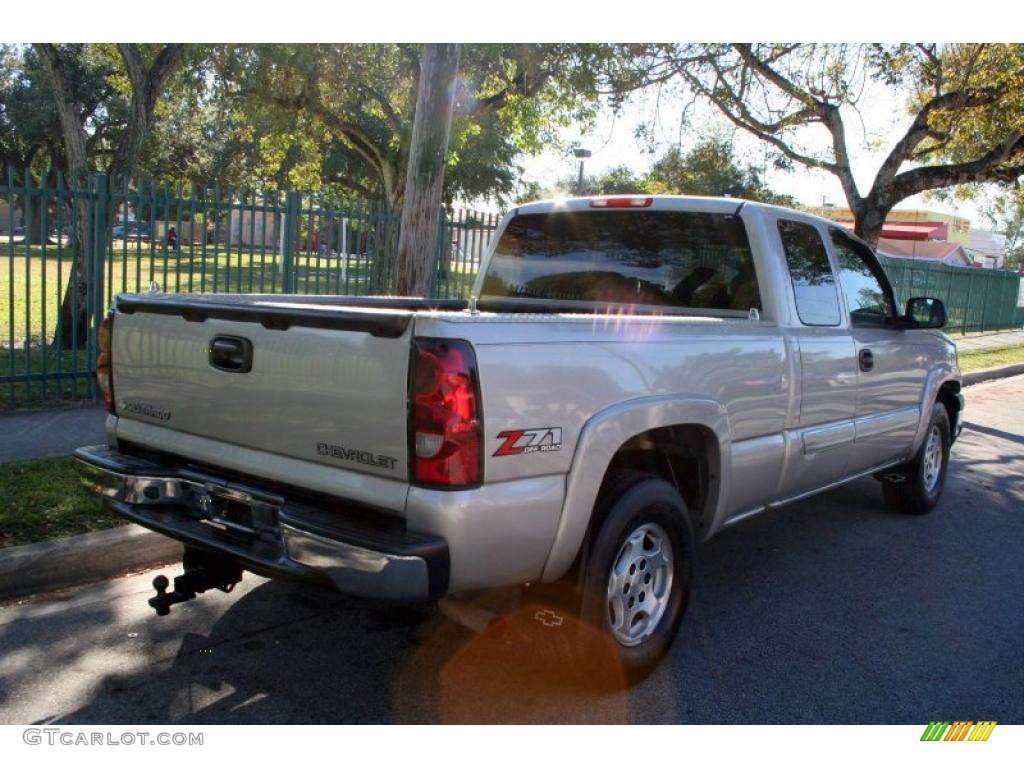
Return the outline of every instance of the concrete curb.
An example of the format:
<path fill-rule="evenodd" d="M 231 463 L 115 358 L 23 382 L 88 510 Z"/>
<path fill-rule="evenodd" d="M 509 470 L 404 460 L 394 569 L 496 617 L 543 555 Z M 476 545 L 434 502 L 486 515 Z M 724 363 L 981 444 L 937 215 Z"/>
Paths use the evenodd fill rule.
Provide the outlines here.
<path fill-rule="evenodd" d="M 128 524 L 117 528 L 0 550 L 0 600 L 4 600 L 107 579 L 128 571 L 137 570 L 181 560 L 182 543 L 133 524 Z"/>
<path fill-rule="evenodd" d="M 983 382 L 993 380 L 1024 374 L 1024 363 L 1020 363 L 1010 365 L 985 369 L 963 374 L 962 379 L 963 386 L 969 386 Z"/>

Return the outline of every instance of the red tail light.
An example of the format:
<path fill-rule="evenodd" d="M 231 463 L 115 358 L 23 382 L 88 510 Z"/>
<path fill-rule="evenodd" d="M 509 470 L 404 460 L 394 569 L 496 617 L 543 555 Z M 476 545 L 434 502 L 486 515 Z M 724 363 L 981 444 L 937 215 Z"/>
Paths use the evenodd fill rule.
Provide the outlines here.
<path fill-rule="evenodd" d="M 627 196 L 625 197 L 604 197 L 594 198 L 590 200 L 590 206 L 597 208 L 622 208 L 647 207 L 651 205 L 653 201 L 652 196 Z"/>
<path fill-rule="evenodd" d="M 111 352 L 113 317 L 112 313 L 104 317 L 100 324 L 98 332 L 98 355 L 96 365 L 97 382 L 101 393 L 106 410 L 111 413 L 115 413 L 112 372 L 112 361 Z"/>
<path fill-rule="evenodd" d="M 461 340 L 421 339 L 414 340 L 410 386 L 411 411 L 410 426 L 411 475 L 414 483 L 433 486 L 462 487 L 477 485 L 482 481 L 481 411 L 475 354 L 469 343 Z"/>

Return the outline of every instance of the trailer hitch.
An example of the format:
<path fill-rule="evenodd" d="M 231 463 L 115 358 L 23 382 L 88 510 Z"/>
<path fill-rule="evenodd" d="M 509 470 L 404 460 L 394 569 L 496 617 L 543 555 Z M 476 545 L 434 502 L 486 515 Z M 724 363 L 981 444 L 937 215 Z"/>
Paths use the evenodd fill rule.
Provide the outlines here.
<path fill-rule="evenodd" d="M 169 580 L 162 574 L 155 577 L 152 583 L 157 594 L 148 600 L 148 604 L 155 609 L 157 616 L 167 616 L 172 605 L 188 601 L 209 590 L 218 589 L 228 594 L 242 578 L 242 568 L 234 561 L 230 559 L 186 549 L 183 561 L 184 573 L 174 578 L 174 590 L 168 594 Z"/>

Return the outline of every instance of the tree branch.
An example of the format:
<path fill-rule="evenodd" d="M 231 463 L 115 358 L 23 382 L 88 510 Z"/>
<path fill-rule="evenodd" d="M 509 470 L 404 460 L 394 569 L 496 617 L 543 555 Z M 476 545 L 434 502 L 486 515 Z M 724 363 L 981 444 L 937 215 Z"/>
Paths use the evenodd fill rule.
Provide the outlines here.
<path fill-rule="evenodd" d="M 838 105 L 825 105 L 826 115 L 825 124 L 831 135 L 835 163 L 831 171 L 839 180 L 851 209 L 856 210 L 860 207 L 862 200 L 853 175 L 845 135 L 845 128 Z"/>
<path fill-rule="evenodd" d="M 943 187 L 970 183 L 993 182 L 1014 182 L 1024 175 L 1024 134 L 1015 133 L 988 152 L 973 161 L 947 165 L 919 167 L 897 175 L 893 180 L 885 196 L 895 202 L 918 193 Z"/>
<path fill-rule="evenodd" d="M 400 134 L 404 126 L 402 119 L 394 109 L 385 95 L 371 85 L 366 84 L 361 87 L 376 101 L 383 111 L 388 122 L 396 134 Z"/>
<path fill-rule="evenodd" d="M 146 69 L 137 45 L 133 43 L 117 45 L 129 79 L 132 84 L 132 93 L 127 123 L 109 164 L 109 173 L 116 177 L 130 176 L 133 172 L 148 133 L 154 110 L 168 78 L 180 59 L 184 49 L 184 44 L 168 44 L 162 47 L 153 64 Z"/>
<path fill-rule="evenodd" d="M 336 174 L 333 180 L 335 183 L 348 188 L 369 200 L 375 196 L 374 192 L 364 185 L 356 181 L 345 175 L 340 174 Z"/>
<path fill-rule="evenodd" d="M 817 108 L 799 110 L 773 123 L 762 122 L 750 112 L 742 98 L 732 90 L 727 81 L 724 72 L 712 61 L 711 67 L 716 71 L 716 85 L 726 93 L 727 98 L 723 98 L 716 88 L 708 88 L 695 76 L 684 71 L 683 75 L 700 94 L 707 98 L 734 124 L 775 147 L 787 157 L 806 166 L 836 173 L 838 168 L 836 164 L 798 152 L 783 140 L 774 134 L 791 126 L 817 118 L 819 112 Z"/>
<path fill-rule="evenodd" d="M 320 101 L 318 96 L 314 98 L 305 98 L 310 95 L 305 91 L 297 96 L 268 95 L 269 100 L 277 106 L 294 110 L 305 110 L 319 119 L 335 133 L 355 152 L 366 161 L 372 170 L 380 177 L 384 187 L 386 196 L 393 200 L 399 191 L 396 185 L 398 160 L 389 153 L 386 147 L 382 147 L 360 126 L 335 114 Z"/>
<path fill-rule="evenodd" d="M 925 138 L 935 137 L 935 131 L 929 127 L 929 118 L 938 111 L 956 110 L 988 105 L 997 101 L 1005 92 L 1005 86 L 992 86 L 947 92 L 932 98 L 919 110 L 909 128 L 892 149 L 877 174 L 873 187 L 877 189 L 889 184 L 905 161 L 911 159 L 912 153 Z"/>
<path fill-rule="evenodd" d="M 75 97 L 61 53 L 55 45 L 47 43 L 34 44 L 52 85 L 55 105 L 61 126 L 70 175 L 75 183 L 83 183 L 88 169 L 86 149 L 86 135 L 84 127 L 78 116 L 81 111 L 81 105 Z"/>
<path fill-rule="evenodd" d="M 809 91 L 801 88 L 791 81 L 783 76 L 755 55 L 750 44 L 734 44 L 733 46 L 745 64 L 788 95 L 807 107 L 816 106 L 820 108 L 828 104 L 814 95 Z"/>

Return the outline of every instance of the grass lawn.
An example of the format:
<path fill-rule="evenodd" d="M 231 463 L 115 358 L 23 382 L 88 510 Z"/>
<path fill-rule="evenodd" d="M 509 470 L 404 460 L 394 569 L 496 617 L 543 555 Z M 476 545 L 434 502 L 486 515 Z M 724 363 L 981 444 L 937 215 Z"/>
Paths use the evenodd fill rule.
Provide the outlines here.
<path fill-rule="evenodd" d="M 284 289 L 276 254 L 256 248 L 228 253 L 223 246 L 191 250 L 183 246 L 180 252 L 133 242 L 116 241 L 107 261 L 104 278 L 107 294 L 147 291 L 151 282 L 156 282 L 167 292 L 283 293 Z M 60 304 L 71 274 L 73 258 L 69 248 L 15 245 L 0 242 L 0 346 L 21 345 L 26 338 L 38 342 L 52 338 L 56 327 Z M 298 255 L 295 260 L 296 292 L 303 294 L 363 295 L 369 293 L 370 264 L 368 257 L 351 254 L 348 258 Z M 452 262 L 441 295 L 454 297 L 468 294 L 475 276 L 475 266 Z"/>
<path fill-rule="evenodd" d="M 125 522 L 122 518 L 104 509 L 98 499 L 89 494 L 79 479 L 74 460 L 69 457 L 59 457 L 0 464 L 0 517 L 0 548 L 30 543 L 114 527 Z"/>
<path fill-rule="evenodd" d="M 1024 363 L 1024 345 L 965 351 L 959 353 L 959 363 L 961 370 L 965 373 L 994 367 L 1020 363 Z"/>
<path fill-rule="evenodd" d="M 0 411 L 89 398 L 91 377 L 88 373 L 90 362 L 85 348 L 75 352 L 41 348 L 53 342 L 61 301 L 72 272 L 73 258 L 69 248 L 29 246 L 0 239 Z M 190 249 L 184 245 L 179 252 L 136 242 L 115 241 L 105 268 L 106 293 L 145 291 L 153 280 L 168 292 L 237 292 L 283 293 L 283 283 L 275 253 L 254 248 L 227 253 L 224 246 Z M 370 269 L 368 257 L 351 254 L 348 258 L 299 255 L 295 258 L 296 292 L 305 294 L 362 295 L 369 293 Z M 468 295 L 475 277 L 475 265 L 452 261 L 439 293 L 443 297 Z M 29 351 L 25 349 L 26 338 L 32 341 Z M 79 329 L 81 339 L 88 329 Z"/>

